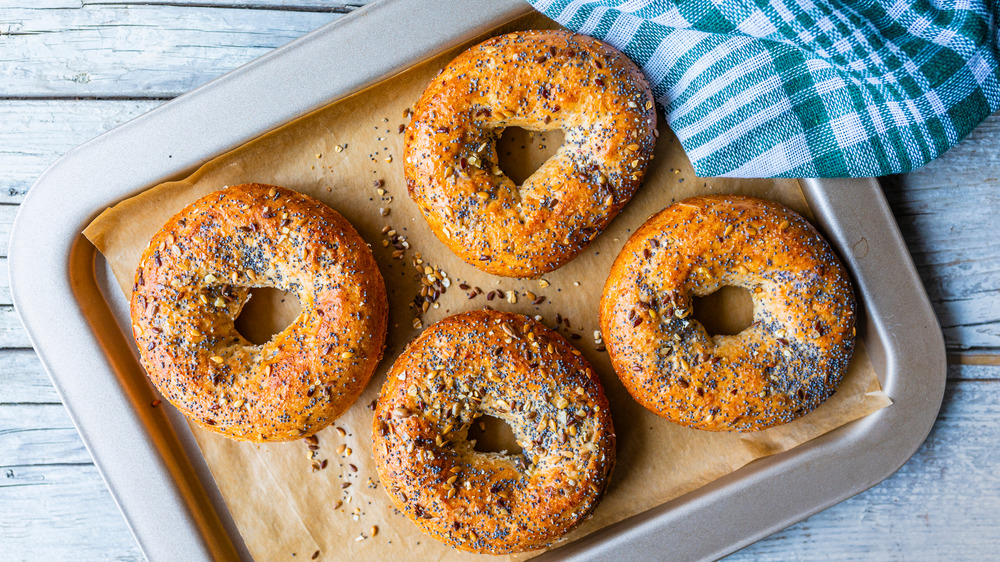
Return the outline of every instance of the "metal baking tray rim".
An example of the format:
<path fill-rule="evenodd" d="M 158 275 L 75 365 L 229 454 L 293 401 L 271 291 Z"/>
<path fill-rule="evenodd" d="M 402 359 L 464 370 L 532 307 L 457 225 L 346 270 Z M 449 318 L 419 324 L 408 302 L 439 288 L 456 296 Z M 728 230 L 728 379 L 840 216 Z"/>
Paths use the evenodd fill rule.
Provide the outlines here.
<path fill-rule="evenodd" d="M 428 56 L 476 36 L 529 11 L 519 0 L 444 0 L 429 6 L 420 0 L 382 1 L 350 14 L 79 147 L 56 162 L 37 181 L 23 201 L 11 233 L 8 268 L 14 306 L 42 362 L 144 553 L 150 558 L 250 558 L 185 422 L 170 408 L 148 408 L 152 391 L 137 364 L 133 348 L 119 320 L 128 317 L 100 255 L 79 233 L 101 209 L 162 181 L 186 174 L 204 162 L 289 121 L 405 69 Z M 944 393 L 945 355 L 941 330 L 876 179 L 804 179 L 800 183 L 819 225 L 852 271 L 865 312 L 859 335 L 865 338 L 885 391 L 895 404 L 784 453 L 762 459 L 686 495 L 547 553 L 545 557 L 586 558 L 619 554 L 655 559 L 668 549 L 677 559 L 717 558 L 873 486 L 896 471 L 916 451 L 932 427 Z M 407 21 L 410 32 L 388 51 L 379 41 L 386 23 Z M 300 72 L 310 68 L 310 83 L 303 83 Z"/>

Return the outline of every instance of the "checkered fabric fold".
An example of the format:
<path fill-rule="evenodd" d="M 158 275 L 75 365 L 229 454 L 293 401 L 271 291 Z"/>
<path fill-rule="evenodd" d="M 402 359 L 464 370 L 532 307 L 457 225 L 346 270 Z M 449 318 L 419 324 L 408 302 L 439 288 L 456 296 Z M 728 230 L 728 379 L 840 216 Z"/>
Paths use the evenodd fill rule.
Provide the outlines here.
<path fill-rule="evenodd" d="M 568 28 L 603 40 L 622 50 L 643 69 L 670 124 L 700 176 L 771 177 L 863 177 L 905 172 L 925 164 L 958 142 L 1000 105 L 1000 75 L 998 69 L 998 0 L 911 0 L 850 2 L 819 0 L 713 0 L 528 0 L 535 8 Z"/>

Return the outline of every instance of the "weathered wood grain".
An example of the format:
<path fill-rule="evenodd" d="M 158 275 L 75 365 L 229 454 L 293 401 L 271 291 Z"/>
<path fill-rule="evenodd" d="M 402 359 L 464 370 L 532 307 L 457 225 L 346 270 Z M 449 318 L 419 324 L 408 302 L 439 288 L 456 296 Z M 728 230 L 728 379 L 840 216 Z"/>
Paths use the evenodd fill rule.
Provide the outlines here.
<path fill-rule="evenodd" d="M 82 7 L 41 9 L 13 7 L 0 10 L 0 97 L 61 97 L 170 98 L 185 92 L 337 18 L 342 14 L 314 11 L 254 10 L 193 5 L 123 5 L 89 4 Z"/>
<path fill-rule="evenodd" d="M 7 348 L 27 348 L 31 346 L 30 342 L 12 306 L 4 306 L 0 308 L 0 354 Z"/>
<path fill-rule="evenodd" d="M 954 382 L 993 381 L 1000 381 L 1000 363 L 994 363 L 986 365 L 962 364 L 950 364 L 948 367 L 948 378 Z"/>
<path fill-rule="evenodd" d="M 0 257 L 0 306 L 8 306 L 12 304 L 9 286 L 9 277 L 8 262 L 6 257 Z"/>
<path fill-rule="evenodd" d="M 0 172 L 0 203 L 20 203 L 25 193 L 46 168 L 65 153 L 79 145 L 161 104 L 160 100 L 0 100 Z M 72 193 L 72 186 L 66 186 L 67 194 Z M 0 251 L 6 254 L 6 244 Z"/>
<path fill-rule="evenodd" d="M 888 178 L 884 182 L 886 194 L 923 281 L 932 299 L 949 347 L 956 349 L 1000 349 L 1000 238 L 996 235 L 1000 226 L 1000 152 L 997 148 L 1000 137 L 1000 114 L 995 114 L 978 127 L 961 143 L 924 168 L 903 176 Z"/>
<path fill-rule="evenodd" d="M 88 464 L 54 464 L 29 466 L 13 465 L 0 468 L 0 559 L 7 561 L 66 560 L 143 560 L 141 553 L 94 465 Z"/>
<path fill-rule="evenodd" d="M 16 464 L 20 466 L 55 464 L 87 464 L 93 462 L 62 404 L 29 404 L 6 404 L 0 407 L 0 467 Z"/>
<path fill-rule="evenodd" d="M 22 350 L 6 350 L 0 354 L 0 405 L 51 404 L 61 405 L 60 399 L 52 385 L 40 361 L 34 351 L 29 349 Z"/>
<path fill-rule="evenodd" d="M 0 204 L 0 257 L 6 257 L 10 239 L 10 233 L 18 208 L 16 205 L 12 205 Z"/>
<path fill-rule="evenodd" d="M 30 343 L 12 306 L 9 287 L 8 264 L 6 257 L 9 241 L 10 230 L 17 211 L 17 206 L 0 204 L 0 357 L 4 355 L 4 350 L 8 348 L 21 348 L 30 347 Z M 4 372 L 0 367 L 0 376 Z"/>
<path fill-rule="evenodd" d="M 117 559 L 140 560 L 141 554 L 101 478 L 34 352 L 30 350 L 8 350 L 0 353 L 0 560 L 76 560 Z"/>

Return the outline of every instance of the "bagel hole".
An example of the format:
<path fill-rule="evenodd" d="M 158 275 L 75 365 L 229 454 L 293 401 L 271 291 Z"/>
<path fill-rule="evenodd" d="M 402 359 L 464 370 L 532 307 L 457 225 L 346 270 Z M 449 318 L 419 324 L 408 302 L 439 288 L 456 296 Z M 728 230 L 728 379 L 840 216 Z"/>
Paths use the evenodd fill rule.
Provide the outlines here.
<path fill-rule="evenodd" d="M 506 176 L 519 186 L 551 157 L 555 154 L 564 141 L 564 135 L 562 129 L 556 129 L 544 131 L 531 131 L 517 127 L 506 127 L 500 136 L 496 145 L 499 166 Z"/>
<path fill-rule="evenodd" d="M 255 345 L 261 345 L 268 342 L 274 335 L 279 333 L 289 326 L 301 312 L 301 307 L 297 296 L 293 293 L 270 287 L 255 287 L 250 289 L 249 298 L 235 320 L 235 328 L 242 336 Z"/>
<path fill-rule="evenodd" d="M 709 295 L 693 298 L 694 318 L 703 325 L 710 336 L 723 335 L 737 335 L 753 323 L 753 300 L 750 292 L 745 288 L 734 286 L 724 286 Z"/>
<path fill-rule="evenodd" d="M 474 441 L 473 450 L 482 453 L 504 453 L 508 455 L 522 454 L 522 450 L 516 439 L 510 426 L 502 419 L 487 415 L 483 415 L 474 421 L 468 430 L 468 440 Z"/>

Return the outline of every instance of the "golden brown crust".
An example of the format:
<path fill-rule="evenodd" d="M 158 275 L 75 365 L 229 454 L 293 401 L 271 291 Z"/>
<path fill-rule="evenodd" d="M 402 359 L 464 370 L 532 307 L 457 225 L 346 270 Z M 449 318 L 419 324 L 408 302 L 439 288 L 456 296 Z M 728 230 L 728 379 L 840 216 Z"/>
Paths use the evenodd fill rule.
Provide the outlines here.
<path fill-rule="evenodd" d="M 682 425 L 713 431 L 754 431 L 785 423 L 809 412 L 833 394 L 848 367 L 854 344 L 855 301 L 848 274 L 827 243 L 805 219 L 777 203 L 740 196 L 710 196 L 685 199 L 654 215 L 633 234 L 617 258 L 605 286 L 601 304 L 601 326 L 615 370 L 632 396 L 649 410 Z M 691 318 L 692 296 L 705 296 L 726 285 L 745 287 L 754 299 L 754 323 L 735 336 L 709 336 L 701 324 Z"/>
<path fill-rule="evenodd" d="M 588 517 L 604 493 L 615 459 L 615 435 L 601 383 L 586 361 L 561 336 L 528 317 L 494 311 L 475 311 L 451 316 L 429 327 L 396 360 L 381 391 L 373 422 L 373 450 L 381 482 L 398 508 L 427 533 L 450 546 L 472 552 L 500 554 L 533 550 L 551 543 Z M 475 452 L 466 437 L 470 424 L 483 413 L 507 421 L 524 453 L 516 456 Z"/>
<path fill-rule="evenodd" d="M 387 303 L 384 282 L 368 247 L 347 220 L 317 200 L 281 187 L 245 183 L 206 195 L 171 218 L 151 240 L 140 261 L 131 298 L 133 332 L 144 368 L 159 391 L 188 418 L 208 429 L 234 439 L 253 441 L 285 441 L 316 433 L 339 416 L 360 396 L 382 355 L 387 319 Z M 248 299 L 250 287 L 274 287 L 297 294 L 302 311 L 292 324 L 263 345 L 253 345 L 237 332 L 233 322 Z"/>
<path fill-rule="evenodd" d="M 656 117 L 652 93 L 640 70 L 624 55 L 598 40 L 564 31 L 525 31 L 495 37 L 462 53 L 432 81 L 417 104 L 406 134 L 405 171 L 409 192 L 437 237 L 465 261 L 491 274 L 527 278 L 555 269 L 579 254 L 625 205 L 641 182 L 655 143 Z M 550 160 L 518 187 L 497 166 L 496 140 L 508 125 L 538 131 L 562 128 L 566 141 Z"/>

